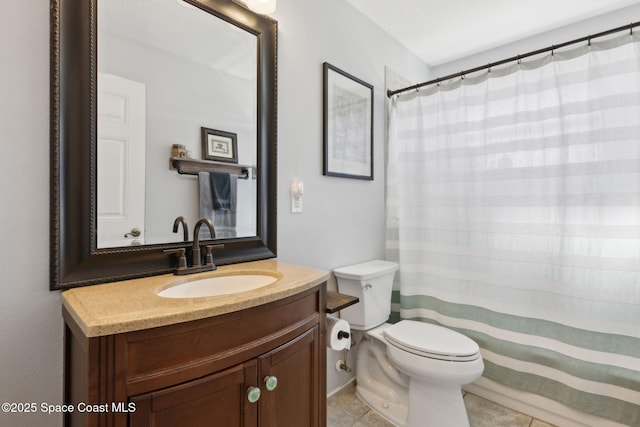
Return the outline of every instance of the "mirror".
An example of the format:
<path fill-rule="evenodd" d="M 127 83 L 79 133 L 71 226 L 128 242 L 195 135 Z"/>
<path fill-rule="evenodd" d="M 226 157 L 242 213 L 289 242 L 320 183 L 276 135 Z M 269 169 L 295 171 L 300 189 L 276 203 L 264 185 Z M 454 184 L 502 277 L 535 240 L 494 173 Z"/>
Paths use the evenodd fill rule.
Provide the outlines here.
<path fill-rule="evenodd" d="M 172 233 L 173 220 L 178 216 L 186 216 L 191 229 L 200 216 L 216 216 L 201 200 L 203 177 L 196 172 L 179 174 L 170 159 L 173 144 L 183 145 L 197 164 L 203 161 L 207 138 L 223 138 L 214 140 L 219 162 L 205 161 L 207 169 L 216 162 L 228 166 L 223 172 L 238 170 L 237 189 L 237 225 L 231 232 L 217 236 L 225 248 L 214 253 L 214 262 L 219 265 L 269 258 L 276 256 L 276 117 L 277 23 L 268 17 L 255 14 L 232 0 L 154 0 L 153 8 L 144 1 L 116 0 L 51 0 L 51 289 L 60 289 L 172 272 L 177 260 L 163 250 L 191 246 L 190 242 L 182 242 L 182 232 Z M 105 158 L 110 166 L 118 156 L 118 144 L 103 144 L 101 138 L 114 142 L 113 134 L 103 135 L 113 111 L 123 110 L 103 89 L 111 76 L 143 84 L 145 109 L 142 166 L 143 221 L 140 245 L 131 246 L 131 240 L 110 243 L 102 237 L 101 218 L 107 210 L 112 192 L 103 189 L 121 168 L 100 166 Z M 127 11 L 127 19 L 113 18 L 125 5 L 143 12 Z M 141 20 L 160 18 L 163 24 L 140 24 Z M 230 60 L 217 49 L 237 54 Z M 162 56 L 173 58 L 168 62 L 159 62 Z M 204 75 L 199 81 L 189 73 Z M 168 10 L 158 9 L 162 3 Z"/>
<path fill-rule="evenodd" d="M 182 215 L 191 227 L 202 217 L 212 219 L 216 232 L 216 239 L 235 237 L 251 237 L 256 235 L 257 181 L 241 172 L 254 170 L 257 160 L 257 36 L 181 0 L 102 0 L 97 3 L 97 138 L 97 248 L 183 242 L 182 232 L 172 233 L 174 219 Z M 195 162 L 192 174 L 177 174 L 168 161 L 173 146 L 178 145 L 176 154 L 198 160 L 204 160 L 202 129 L 207 129 L 212 144 L 209 158 L 245 167 L 214 175 L 206 171 L 212 164 Z M 229 189 L 225 204 L 218 203 L 220 192 L 212 191 L 212 185 Z"/>

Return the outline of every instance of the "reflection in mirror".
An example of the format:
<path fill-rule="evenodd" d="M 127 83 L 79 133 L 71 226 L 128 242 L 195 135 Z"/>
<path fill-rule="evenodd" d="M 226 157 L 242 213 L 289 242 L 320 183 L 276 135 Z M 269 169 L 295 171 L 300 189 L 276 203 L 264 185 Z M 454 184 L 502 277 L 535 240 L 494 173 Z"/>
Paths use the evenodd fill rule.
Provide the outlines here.
<path fill-rule="evenodd" d="M 257 236 L 257 181 L 252 173 L 247 180 L 225 172 L 211 172 L 211 163 L 199 173 L 178 174 L 169 160 L 174 145 L 180 146 L 180 155 L 200 160 L 204 158 L 202 128 L 221 130 L 235 135 L 238 151 L 228 160 L 246 166 L 251 172 L 257 163 L 257 36 L 181 0 L 99 0 L 98 4 L 97 83 L 97 247 L 102 248 L 179 242 L 183 240 L 182 233 L 172 233 L 174 219 L 182 215 L 191 226 L 201 217 L 208 217 L 214 222 L 218 239 Z"/>

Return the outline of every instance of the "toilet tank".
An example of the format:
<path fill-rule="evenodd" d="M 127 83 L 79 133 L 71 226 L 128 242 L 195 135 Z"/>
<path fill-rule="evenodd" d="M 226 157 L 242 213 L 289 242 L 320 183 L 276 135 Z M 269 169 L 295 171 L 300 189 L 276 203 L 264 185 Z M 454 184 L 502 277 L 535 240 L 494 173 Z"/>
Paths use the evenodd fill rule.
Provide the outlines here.
<path fill-rule="evenodd" d="M 360 302 L 341 310 L 341 318 L 349 322 L 352 329 L 367 330 L 386 322 L 390 315 L 392 286 L 395 273 L 399 269 L 398 263 L 379 260 L 374 260 L 336 269 L 333 272 L 336 277 L 339 292 L 345 294 L 358 297 Z"/>

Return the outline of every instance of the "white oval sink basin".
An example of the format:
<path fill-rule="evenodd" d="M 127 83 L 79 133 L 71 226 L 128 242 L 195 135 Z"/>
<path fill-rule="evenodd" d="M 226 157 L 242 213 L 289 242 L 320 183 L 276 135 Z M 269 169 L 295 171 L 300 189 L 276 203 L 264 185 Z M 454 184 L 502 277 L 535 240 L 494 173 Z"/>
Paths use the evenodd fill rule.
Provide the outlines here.
<path fill-rule="evenodd" d="M 234 275 L 213 277 L 191 281 L 172 286 L 161 291 L 156 295 L 167 298 L 192 298 L 216 296 L 226 295 L 244 292 L 257 289 L 268 285 L 278 280 L 278 278 L 273 276 L 258 274 L 249 274 L 245 275 Z"/>

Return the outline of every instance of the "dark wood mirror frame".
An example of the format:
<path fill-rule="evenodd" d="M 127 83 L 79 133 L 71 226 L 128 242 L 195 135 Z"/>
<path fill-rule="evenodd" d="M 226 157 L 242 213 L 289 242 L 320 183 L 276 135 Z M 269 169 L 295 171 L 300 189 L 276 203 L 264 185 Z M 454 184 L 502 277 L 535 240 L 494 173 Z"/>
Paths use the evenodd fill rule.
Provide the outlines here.
<path fill-rule="evenodd" d="M 50 130 L 51 134 L 50 197 L 50 267 L 51 273 L 50 290 L 57 290 L 168 273 L 177 265 L 176 257 L 165 254 L 163 250 L 181 247 L 191 248 L 191 243 L 178 243 L 102 249 L 97 249 L 96 181 L 97 73 L 97 0 L 51 0 L 51 65 Z M 217 265 L 230 264 L 276 257 L 277 196 L 277 22 L 268 17 L 256 14 L 231 0 L 183 0 L 255 35 L 258 41 L 258 142 L 258 181 L 257 236 L 249 238 L 227 239 L 216 243 L 224 243 L 224 249 L 216 251 L 214 258 Z"/>

